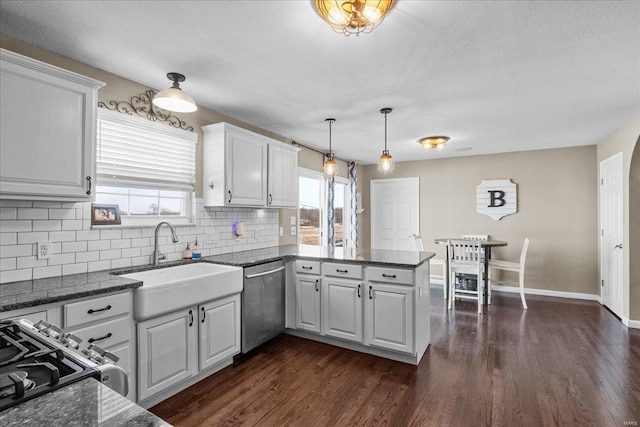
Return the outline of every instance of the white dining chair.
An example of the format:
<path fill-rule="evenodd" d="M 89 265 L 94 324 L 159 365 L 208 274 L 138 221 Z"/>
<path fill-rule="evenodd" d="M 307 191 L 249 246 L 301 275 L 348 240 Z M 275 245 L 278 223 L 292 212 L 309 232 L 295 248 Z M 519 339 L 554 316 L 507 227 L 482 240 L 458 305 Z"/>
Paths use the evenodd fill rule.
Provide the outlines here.
<path fill-rule="evenodd" d="M 493 281 L 493 270 L 501 270 L 515 272 L 519 273 L 519 284 L 521 300 L 524 310 L 528 308 L 525 297 L 524 288 L 525 265 L 526 257 L 530 240 L 525 238 L 522 248 L 519 262 L 514 262 L 502 260 L 497 260 L 493 259 L 489 260 L 488 266 L 489 268 L 488 276 L 489 289 L 492 284 L 513 284 L 513 282 L 503 281 Z M 488 296 L 490 301 L 491 294 L 489 292 Z"/>
<path fill-rule="evenodd" d="M 450 286 L 448 308 L 452 309 L 455 303 L 455 298 L 469 299 L 473 299 L 477 300 L 478 308 L 478 313 L 482 313 L 483 307 L 484 287 L 483 270 L 483 259 L 481 251 L 481 244 L 479 240 L 450 240 L 448 243 L 448 262 L 449 268 L 448 275 L 450 279 Z M 477 276 L 477 287 L 476 291 L 464 289 L 456 289 L 455 273 L 472 274 Z"/>
<path fill-rule="evenodd" d="M 444 298 L 446 301 L 447 295 L 446 289 L 447 283 L 447 270 L 445 260 L 431 258 L 430 262 L 430 266 L 439 266 L 443 272 L 441 276 L 430 272 L 430 280 L 438 280 L 443 282 L 444 292 Z M 424 245 L 421 236 L 417 234 L 415 234 L 409 237 L 413 237 L 415 242 L 416 250 L 421 252 L 424 251 Z"/>

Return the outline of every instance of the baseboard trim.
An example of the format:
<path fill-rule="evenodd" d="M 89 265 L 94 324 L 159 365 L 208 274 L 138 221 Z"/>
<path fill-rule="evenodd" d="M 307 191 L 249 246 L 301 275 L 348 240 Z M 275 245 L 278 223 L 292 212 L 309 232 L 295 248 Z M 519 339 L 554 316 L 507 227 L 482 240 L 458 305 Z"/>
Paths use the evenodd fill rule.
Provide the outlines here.
<path fill-rule="evenodd" d="M 640 320 L 631 320 L 627 317 L 623 317 L 622 320 L 623 324 L 629 328 L 640 329 Z"/>
<path fill-rule="evenodd" d="M 573 292 L 529 288 L 525 288 L 525 294 L 546 296 L 565 298 L 577 299 L 593 301 L 599 302 L 600 298 L 599 295 Z M 520 293 L 520 288 L 516 287 L 496 285 L 492 285 L 491 289 L 492 291 L 513 293 Z"/>

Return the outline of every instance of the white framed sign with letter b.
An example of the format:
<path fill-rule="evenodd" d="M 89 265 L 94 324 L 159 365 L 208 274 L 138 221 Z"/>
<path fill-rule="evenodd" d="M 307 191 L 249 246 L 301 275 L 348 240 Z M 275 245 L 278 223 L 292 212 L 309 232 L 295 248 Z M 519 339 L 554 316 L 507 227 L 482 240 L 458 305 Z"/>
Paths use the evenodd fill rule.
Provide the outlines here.
<path fill-rule="evenodd" d="M 509 179 L 496 179 L 494 180 L 484 180 L 476 188 L 477 212 L 488 216 L 495 220 L 499 220 L 503 217 L 517 212 L 517 185 Z"/>

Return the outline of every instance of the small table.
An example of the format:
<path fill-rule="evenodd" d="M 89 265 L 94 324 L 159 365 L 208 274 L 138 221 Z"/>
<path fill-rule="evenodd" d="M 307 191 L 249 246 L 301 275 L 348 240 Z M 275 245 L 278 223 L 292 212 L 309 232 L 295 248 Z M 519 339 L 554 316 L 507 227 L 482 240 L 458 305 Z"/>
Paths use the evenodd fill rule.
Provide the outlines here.
<path fill-rule="evenodd" d="M 485 289 L 487 289 L 486 281 L 488 277 L 488 264 L 491 257 L 491 249 L 494 247 L 502 247 L 507 246 L 507 241 L 491 240 L 480 240 L 481 247 L 485 249 L 484 266 Z M 448 250 L 448 242 L 451 240 L 463 240 L 460 238 L 438 238 L 434 240 L 436 244 L 444 245 L 446 246 L 445 267 L 446 271 L 445 275 L 446 279 L 445 287 L 444 291 L 445 299 L 449 297 L 450 278 L 448 272 L 449 255 Z M 485 292 L 485 303 L 487 302 L 488 296 L 488 292 Z"/>

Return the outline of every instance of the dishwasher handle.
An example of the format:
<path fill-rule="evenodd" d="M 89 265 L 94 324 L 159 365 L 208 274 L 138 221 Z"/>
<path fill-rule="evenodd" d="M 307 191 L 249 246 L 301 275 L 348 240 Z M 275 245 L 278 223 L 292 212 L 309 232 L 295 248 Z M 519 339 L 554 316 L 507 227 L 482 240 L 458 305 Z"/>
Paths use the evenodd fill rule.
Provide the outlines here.
<path fill-rule="evenodd" d="M 248 275 L 244 275 L 246 279 L 250 279 L 263 276 L 272 274 L 281 271 L 285 269 L 285 266 L 281 266 L 281 267 L 271 270 L 263 272 Z"/>

